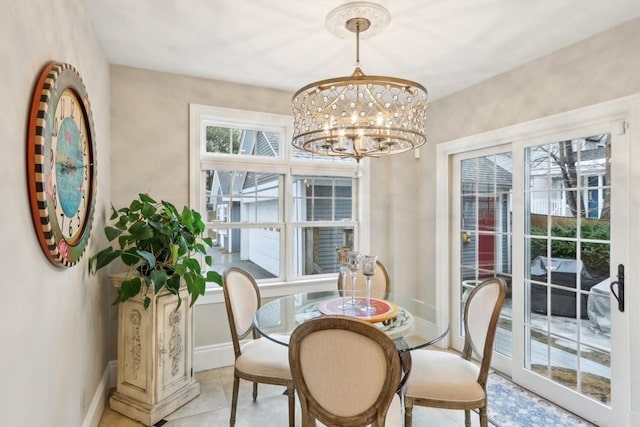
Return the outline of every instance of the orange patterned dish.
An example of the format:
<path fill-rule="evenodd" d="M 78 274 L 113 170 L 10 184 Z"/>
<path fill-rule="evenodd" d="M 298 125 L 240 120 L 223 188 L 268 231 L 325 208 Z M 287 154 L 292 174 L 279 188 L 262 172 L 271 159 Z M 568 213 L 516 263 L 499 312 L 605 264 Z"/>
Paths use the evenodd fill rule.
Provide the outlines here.
<path fill-rule="evenodd" d="M 361 310 L 366 304 L 366 298 L 362 297 L 355 298 L 358 307 L 352 307 L 342 308 L 343 302 L 343 298 L 336 298 L 322 302 L 319 306 L 319 310 L 322 314 L 329 315 L 344 315 L 351 316 L 374 323 L 381 322 L 391 319 L 397 315 L 398 311 L 398 306 L 392 302 L 380 299 L 373 298 L 369 299 L 375 311 L 368 313 Z M 348 296 L 345 301 L 351 301 Z"/>

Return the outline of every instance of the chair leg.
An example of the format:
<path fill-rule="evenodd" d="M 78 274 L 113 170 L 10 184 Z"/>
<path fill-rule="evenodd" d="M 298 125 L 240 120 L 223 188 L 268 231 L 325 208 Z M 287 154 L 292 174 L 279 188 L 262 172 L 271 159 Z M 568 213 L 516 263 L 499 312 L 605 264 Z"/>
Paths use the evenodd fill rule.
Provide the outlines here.
<path fill-rule="evenodd" d="M 234 376 L 233 388 L 232 397 L 231 411 L 230 422 L 230 427 L 233 427 L 235 424 L 236 412 L 238 396 L 239 386 L 239 379 L 240 378 L 235 375 Z"/>
<path fill-rule="evenodd" d="M 289 408 L 289 427 L 294 427 L 295 425 L 295 393 L 293 385 L 291 385 L 287 387 L 288 402 Z"/>
<path fill-rule="evenodd" d="M 487 409 L 486 405 L 485 407 L 479 408 L 480 426 L 483 427 L 488 427 Z"/>
<path fill-rule="evenodd" d="M 404 416 L 405 420 L 404 427 L 412 427 L 412 417 L 413 401 L 412 399 L 405 396 L 405 401 L 404 405 L 405 409 L 405 414 Z"/>
<path fill-rule="evenodd" d="M 259 383 L 255 382 L 253 384 L 253 400 L 255 403 L 257 399 L 258 389 L 258 384 Z"/>
<path fill-rule="evenodd" d="M 466 409 L 465 412 L 465 427 L 471 427 L 471 417 L 470 410 Z"/>

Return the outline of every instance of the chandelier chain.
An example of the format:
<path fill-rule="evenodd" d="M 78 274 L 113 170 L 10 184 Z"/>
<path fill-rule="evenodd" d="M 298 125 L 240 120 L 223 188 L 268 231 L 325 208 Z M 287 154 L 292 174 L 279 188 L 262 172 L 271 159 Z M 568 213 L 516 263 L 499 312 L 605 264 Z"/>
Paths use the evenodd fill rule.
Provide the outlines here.
<path fill-rule="evenodd" d="M 358 21 L 356 24 L 356 65 L 359 66 L 360 64 L 360 24 Z"/>

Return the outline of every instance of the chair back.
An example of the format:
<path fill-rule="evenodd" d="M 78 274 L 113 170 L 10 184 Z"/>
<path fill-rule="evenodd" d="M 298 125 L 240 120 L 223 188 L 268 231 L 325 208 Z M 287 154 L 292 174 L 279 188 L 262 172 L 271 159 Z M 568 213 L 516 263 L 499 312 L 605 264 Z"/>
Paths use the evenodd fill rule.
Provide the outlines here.
<path fill-rule="evenodd" d="M 383 264 L 378 260 L 376 263 L 376 271 L 371 280 L 371 293 L 383 294 L 386 296 L 390 293 L 391 289 L 389 276 L 387 271 Z M 363 275 L 362 270 L 358 270 L 356 277 L 356 291 L 362 292 L 366 292 L 366 277 Z M 346 287 L 348 293 L 351 289 L 351 285 L 350 278 L 346 278 L 346 284 L 342 282 L 342 275 L 338 274 L 338 290 L 342 291 Z M 347 272 L 347 276 L 349 276 L 350 272 Z"/>
<path fill-rule="evenodd" d="M 253 331 L 253 318 L 257 310 L 260 306 L 260 294 L 259 289 L 255 280 L 248 272 L 236 267 L 228 267 L 223 274 L 223 290 L 227 314 L 236 358 L 241 354 L 240 341 Z"/>
<path fill-rule="evenodd" d="M 479 284 L 470 294 L 465 304 L 464 320 L 465 338 L 465 345 L 463 351 L 463 357 L 468 360 L 473 356 L 479 360 L 481 364 L 478 382 L 485 386 L 492 355 L 496 331 L 500 313 L 506 294 L 507 287 L 505 281 L 500 278 L 490 278 Z"/>
<path fill-rule="evenodd" d="M 315 419 L 330 426 L 350 426 L 354 427 L 371 425 L 380 427 L 385 425 L 385 418 L 400 383 L 401 369 L 400 356 L 393 341 L 381 331 L 370 324 L 361 320 L 344 316 L 323 316 L 305 322 L 295 329 L 290 339 L 289 359 L 294 385 L 299 397 L 302 410 L 302 427 L 316 426 Z"/>

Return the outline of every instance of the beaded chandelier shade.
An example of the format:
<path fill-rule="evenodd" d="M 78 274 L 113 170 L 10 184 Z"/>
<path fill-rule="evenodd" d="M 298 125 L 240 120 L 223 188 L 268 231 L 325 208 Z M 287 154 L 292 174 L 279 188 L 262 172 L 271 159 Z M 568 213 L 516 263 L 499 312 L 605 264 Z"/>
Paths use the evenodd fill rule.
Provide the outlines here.
<path fill-rule="evenodd" d="M 327 19 L 328 28 L 331 20 L 347 19 L 341 23 L 349 31 L 356 34 L 356 68 L 351 76 L 328 79 L 308 84 L 296 92 L 292 101 L 294 125 L 293 147 L 319 155 L 355 158 L 358 162 L 362 157 L 375 157 L 404 152 L 422 145 L 426 142 L 425 127 L 427 100 L 427 91 L 422 85 L 408 80 L 393 77 L 365 75 L 359 65 L 359 46 L 360 34 L 372 27 L 372 19 L 387 25 L 389 18 L 388 12 L 378 4 L 359 2 L 341 6 L 330 13 Z"/>

